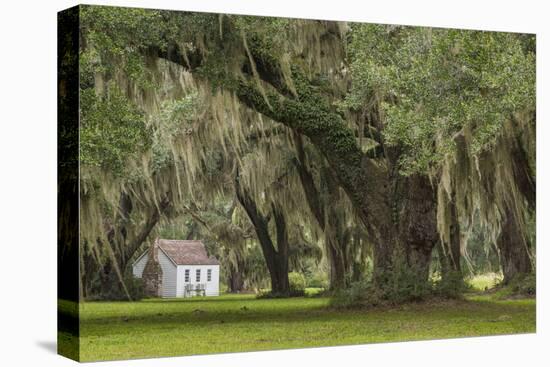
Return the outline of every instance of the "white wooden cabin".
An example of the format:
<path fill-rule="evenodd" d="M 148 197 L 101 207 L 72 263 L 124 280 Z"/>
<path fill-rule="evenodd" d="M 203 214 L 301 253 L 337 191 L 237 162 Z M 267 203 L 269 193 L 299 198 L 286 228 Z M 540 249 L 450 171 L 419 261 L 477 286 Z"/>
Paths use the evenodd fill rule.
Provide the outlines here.
<path fill-rule="evenodd" d="M 189 297 L 197 295 L 214 296 L 219 296 L 219 263 L 217 259 L 208 256 L 204 244 L 199 240 L 177 240 L 157 239 L 152 246 L 139 257 L 133 264 L 133 276 L 144 279 L 146 294 L 165 298 L 184 297 Z"/>

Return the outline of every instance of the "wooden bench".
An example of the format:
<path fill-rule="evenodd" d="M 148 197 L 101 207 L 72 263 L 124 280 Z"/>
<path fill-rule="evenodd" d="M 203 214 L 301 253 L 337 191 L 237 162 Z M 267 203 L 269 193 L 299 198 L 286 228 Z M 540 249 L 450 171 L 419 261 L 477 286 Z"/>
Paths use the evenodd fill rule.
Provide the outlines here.
<path fill-rule="evenodd" d="M 191 296 L 196 295 L 194 296 L 200 295 L 205 296 L 206 294 L 206 288 L 205 284 L 199 284 L 195 285 L 190 284 L 186 284 L 185 288 L 184 289 L 184 297 Z"/>

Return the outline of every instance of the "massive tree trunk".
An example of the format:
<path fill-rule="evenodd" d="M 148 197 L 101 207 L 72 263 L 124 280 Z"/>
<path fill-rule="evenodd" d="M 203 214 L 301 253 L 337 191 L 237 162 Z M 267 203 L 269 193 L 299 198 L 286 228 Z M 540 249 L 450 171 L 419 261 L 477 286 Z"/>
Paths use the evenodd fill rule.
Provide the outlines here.
<path fill-rule="evenodd" d="M 500 255 L 500 262 L 504 277 L 503 282 L 506 284 L 515 279 L 521 278 L 528 274 L 532 271 L 532 266 L 528 250 L 528 242 L 521 230 L 515 212 L 507 207 L 501 226 L 501 231 L 497 239 L 497 245 Z"/>
<path fill-rule="evenodd" d="M 437 229 L 437 220 L 436 216 L 437 204 L 436 192 L 432 184 L 427 176 L 413 175 L 404 179 L 406 187 L 405 194 L 405 202 L 402 208 L 402 213 L 399 220 L 401 229 L 402 243 L 405 245 L 408 265 L 417 272 L 420 280 L 428 280 L 432 252 L 434 248 L 439 241 L 439 235 Z"/>
<path fill-rule="evenodd" d="M 275 221 L 276 231 L 276 239 L 277 247 L 276 249 L 268 229 L 269 220 L 262 214 L 246 188 L 242 187 L 237 176 L 235 182 L 236 192 L 238 200 L 245 210 L 250 220 L 254 226 L 270 276 L 272 293 L 276 295 L 285 296 L 290 295 L 290 288 L 288 274 L 289 265 L 288 254 L 289 246 L 287 229 L 284 214 L 280 206 L 273 203 L 271 209 Z"/>
<path fill-rule="evenodd" d="M 520 224 L 525 218 L 518 218 L 518 215 L 524 215 L 515 210 L 513 202 L 506 202 L 502 215 L 501 230 L 497 240 L 497 245 L 500 255 L 500 262 L 504 277 L 503 281 L 506 285 L 515 278 L 522 278 L 533 271 L 533 265 L 530 258 L 528 237 L 526 232 L 525 225 Z M 518 135 L 515 140 L 510 142 L 512 153 L 512 171 L 515 183 L 519 192 L 523 195 L 526 203 L 526 209 L 534 212 L 536 208 L 536 192 L 535 173 L 529 163 L 528 155 L 520 141 Z"/>
<path fill-rule="evenodd" d="M 396 178 L 390 179 L 387 184 L 392 186 L 388 199 L 379 203 L 381 216 L 376 216 L 378 231 L 377 236 L 370 239 L 374 246 L 374 278 L 376 283 L 384 284 L 392 274 L 404 270 L 397 267 L 401 266 L 407 266 L 408 270 L 412 270 L 417 281 L 423 282 L 428 280 L 432 252 L 439 240 L 436 218 L 436 209 L 437 205 L 435 191 L 427 176 L 413 175 L 406 177 L 400 175 Z"/>

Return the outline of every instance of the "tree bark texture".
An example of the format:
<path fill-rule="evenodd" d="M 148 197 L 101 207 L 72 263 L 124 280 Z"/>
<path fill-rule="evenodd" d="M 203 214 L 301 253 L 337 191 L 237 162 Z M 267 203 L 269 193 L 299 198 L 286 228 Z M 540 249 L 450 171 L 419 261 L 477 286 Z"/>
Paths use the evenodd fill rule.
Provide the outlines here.
<path fill-rule="evenodd" d="M 497 246 L 499 250 L 501 267 L 503 272 L 504 279 L 503 280 L 504 284 L 508 284 L 514 279 L 523 277 L 532 272 L 532 264 L 529 256 L 527 240 L 521 232 L 515 214 L 511 209 L 507 208 L 501 226 L 501 231 L 497 239 Z"/>

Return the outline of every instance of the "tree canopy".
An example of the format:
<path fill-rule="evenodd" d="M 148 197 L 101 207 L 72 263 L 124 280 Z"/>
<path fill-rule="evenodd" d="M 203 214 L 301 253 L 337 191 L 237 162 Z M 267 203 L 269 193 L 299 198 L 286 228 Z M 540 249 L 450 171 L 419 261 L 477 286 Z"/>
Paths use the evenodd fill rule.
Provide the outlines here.
<path fill-rule="evenodd" d="M 489 239 L 483 246 L 495 249 L 506 281 L 533 271 L 534 245 L 530 224 L 534 219 L 535 171 L 535 52 L 533 35 L 479 31 L 444 29 L 91 6 L 80 7 L 80 99 L 82 234 L 86 288 L 90 294 L 96 289 L 122 288 L 128 265 L 152 236 L 162 234 L 207 239 L 210 251 L 223 259 L 229 289 L 270 286 L 275 294 L 290 295 L 289 272 L 302 272 L 329 280 L 331 289 L 348 287 L 352 283 L 365 279 L 382 292 L 403 283 L 428 284 L 435 268 L 442 274 L 462 273 L 461 258 L 471 264 L 487 265 L 467 257 L 470 234 Z"/>

